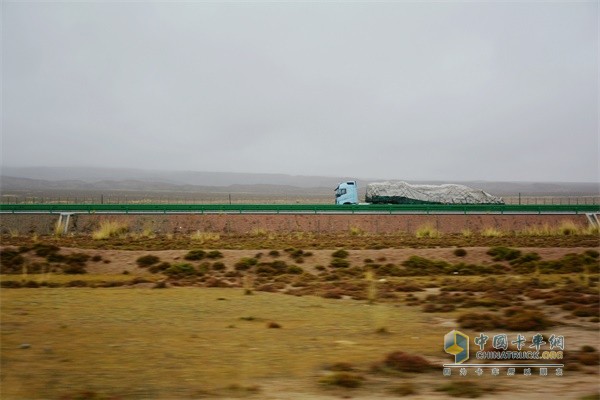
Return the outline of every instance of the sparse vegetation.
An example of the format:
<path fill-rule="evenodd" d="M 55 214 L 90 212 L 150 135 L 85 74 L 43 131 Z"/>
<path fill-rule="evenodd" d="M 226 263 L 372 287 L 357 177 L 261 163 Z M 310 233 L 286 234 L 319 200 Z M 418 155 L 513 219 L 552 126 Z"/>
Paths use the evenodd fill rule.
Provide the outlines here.
<path fill-rule="evenodd" d="M 426 224 L 421 226 L 416 230 L 415 235 L 418 238 L 439 238 L 442 236 L 440 231 L 432 225 L 430 224 Z"/>
<path fill-rule="evenodd" d="M 128 226 L 122 222 L 110 220 L 101 221 L 98 229 L 92 233 L 92 238 L 96 240 L 105 240 L 116 237 L 121 237 L 127 234 L 129 230 Z"/>

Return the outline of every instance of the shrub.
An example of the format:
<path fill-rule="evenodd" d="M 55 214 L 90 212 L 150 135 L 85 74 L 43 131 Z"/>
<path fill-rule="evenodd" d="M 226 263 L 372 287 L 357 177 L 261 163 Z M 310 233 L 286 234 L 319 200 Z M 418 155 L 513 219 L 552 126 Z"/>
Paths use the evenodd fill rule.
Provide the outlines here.
<path fill-rule="evenodd" d="M 433 261 L 422 257 L 416 256 L 412 256 L 407 260 L 402 263 L 405 268 L 407 275 L 426 275 L 441 274 L 447 272 L 451 265 L 444 261 Z"/>
<path fill-rule="evenodd" d="M 204 250 L 196 249 L 194 250 L 190 250 L 184 257 L 185 260 L 191 261 L 195 261 L 203 259 L 206 255 L 206 253 Z"/>
<path fill-rule="evenodd" d="M 196 275 L 196 271 L 192 265 L 188 263 L 178 263 L 171 266 L 163 272 L 170 277 L 174 277 L 175 278 L 189 276 Z"/>
<path fill-rule="evenodd" d="M 467 252 L 465 249 L 461 248 L 458 248 L 453 251 L 454 255 L 458 257 L 462 257 L 466 256 Z"/>
<path fill-rule="evenodd" d="M 294 265 L 288 267 L 286 272 L 289 274 L 291 274 L 298 275 L 303 273 L 304 271 L 302 268 Z"/>
<path fill-rule="evenodd" d="M 159 264 L 151 265 L 148 269 L 149 272 L 153 273 L 157 273 L 162 272 L 170 268 L 171 266 L 172 265 L 168 262 L 162 262 Z"/>
<path fill-rule="evenodd" d="M 406 353 L 401 351 L 395 351 L 387 355 L 384 361 L 384 365 L 387 367 L 397 371 L 408 372 L 416 372 L 418 373 L 425 372 L 432 369 L 432 364 L 423 357 Z"/>
<path fill-rule="evenodd" d="M 492 330 L 498 328 L 502 326 L 502 322 L 501 318 L 495 315 L 488 313 L 467 313 L 459 316 L 457 320 L 461 328 L 467 329 L 471 329 L 481 331 Z"/>
<path fill-rule="evenodd" d="M 508 261 L 518 259 L 521 255 L 521 251 L 514 249 L 498 246 L 500 247 L 494 247 L 490 248 L 487 252 L 488 255 L 492 256 L 494 261 Z"/>
<path fill-rule="evenodd" d="M 75 266 L 84 266 L 89 259 L 91 258 L 88 254 L 82 253 L 74 253 L 67 256 L 66 257 L 65 262 L 70 265 Z"/>
<path fill-rule="evenodd" d="M 332 253 L 331 256 L 334 258 L 340 259 L 344 259 L 348 257 L 349 254 L 348 251 L 341 249 Z"/>
<path fill-rule="evenodd" d="M 160 259 L 159 257 L 152 255 L 147 255 L 139 257 L 136 261 L 137 265 L 141 268 L 145 268 L 153 265 L 159 263 Z"/>
<path fill-rule="evenodd" d="M 280 252 L 276 250 L 272 250 L 268 252 L 269 256 L 274 257 L 278 257 L 280 256 Z"/>
<path fill-rule="evenodd" d="M 46 257 L 51 254 L 59 252 L 60 248 L 54 245 L 53 245 L 38 243 L 33 246 L 33 249 L 36 255 L 42 257 Z"/>
<path fill-rule="evenodd" d="M 220 251 L 216 250 L 211 250 L 213 251 L 209 251 L 206 255 L 206 257 L 212 259 L 216 259 L 223 258 L 223 254 Z"/>
<path fill-rule="evenodd" d="M 250 269 L 251 268 L 256 265 L 257 265 L 258 261 L 256 258 L 242 257 L 239 261 L 235 263 L 234 268 L 239 271 L 246 270 Z"/>
<path fill-rule="evenodd" d="M 216 262 L 212 264 L 212 269 L 216 271 L 222 271 L 226 269 L 226 267 L 224 263 L 222 262 Z"/>
<path fill-rule="evenodd" d="M 584 252 L 584 254 L 592 258 L 597 259 L 600 257 L 600 253 L 598 251 L 589 249 Z"/>
<path fill-rule="evenodd" d="M 346 268 L 350 266 L 350 262 L 349 261 L 342 258 L 333 258 L 330 263 L 330 267 L 337 268 Z"/>
<path fill-rule="evenodd" d="M 273 329 L 279 329 L 283 327 L 279 324 L 275 322 L 269 322 L 267 325 L 268 328 Z"/>
<path fill-rule="evenodd" d="M 5 249 L 0 251 L 0 273 L 4 274 L 21 273 L 21 268 L 25 261 L 23 256 L 13 249 Z"/>
<path fill-rule="evenodd" d="M 503 328 L 513 331 L 524 331 L 543 330 L 555 324 L 552 321 L 548 319 L 539 311 L 530 311 L 522 309 L 512 315 L 504 319 Z"/>
<path fill-rule="evenodd" d="M 346 388 L 355 388 L 360 387 L 365 379 L 363 376 L 357 374 L 346 372 L 337 372 L 326 376 L 320 379 L 320 383 L 328 385 L 338 386 Z"/>

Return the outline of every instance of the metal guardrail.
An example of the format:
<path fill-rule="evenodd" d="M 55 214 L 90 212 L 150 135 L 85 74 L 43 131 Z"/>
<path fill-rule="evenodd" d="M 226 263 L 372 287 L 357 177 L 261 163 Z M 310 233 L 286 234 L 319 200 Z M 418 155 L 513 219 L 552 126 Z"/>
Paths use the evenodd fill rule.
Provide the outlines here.
<path fill-rule="evenodd" d="M 350 205 L 300 204 L 278 205 L 256 204 L 0 204 L 0 213 L 32 213 L 36 214 L 53 213 L 104 214 L 151 214 L 162 213 L 166 214 L 185 213 L 262 214 L 575 214 L 600 213 L 600 205 L 422 205 Z"/>

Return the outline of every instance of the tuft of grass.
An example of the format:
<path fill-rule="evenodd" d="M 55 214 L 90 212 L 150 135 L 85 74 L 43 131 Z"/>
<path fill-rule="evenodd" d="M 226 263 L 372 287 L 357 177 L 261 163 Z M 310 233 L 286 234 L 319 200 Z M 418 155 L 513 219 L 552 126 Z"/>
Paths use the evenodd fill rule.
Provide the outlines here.
<path fill-rule="evenodd" d="M 344 372 L 338 372 L 325 376 L 318 381 L 322 384 L 333 386 L 337 386 L 347 388 L 356 388 L 360 387 L 365 379 L 363 376 L 354 373 Z"/>
<path fill-rule="evenodd" d="M 101 222 L 98 229 L 92 233 L 92 238 L 95 240 L 105 240 L 111 238 L 124 236 L 128 233 L 129 229 L 127 225 L 121 222 L 117 221 L 106 220 Z"/>
<path fill-rule="evenodd" d="M 201 244 L 208 242 L 215 241 L 219 241 L 220 239 L 220 234 L 215 232 L 205 232 L 198 230 L 197 231 L 191 234 L 190 237 L 191 240 L 199 242 Z"/>
<path fill-rule="evenodd" d="M 426 224 L 421 226 L 416 230 L 415 234 L 417 238 L 439 238 L 442 236 L 441 232 L 430 224 Z"/>
<path fill-rule="evenodd" d="M 365 235 L 365 231 L 362 229 L 358 227 L 350 227 L 349 230 L 350 235 L 353 236 L 361 236 Z"/>
<path fill-rule="evenodd" d="M 580 227 L 573 222 L 569 220 L 566 220 L 561 222 L 561 223 L 557 229 L 559 234 L 562 235 L 567 236 L 572 235 L 576 235 L 581 233 L 581 231 Z"/>
<path fill-rule="evenodd" d="M 484 237 L 500 237 L 504 236 L 504 233 L 501 231 L 495 228 L 491 227 L 485 227 L 481 232 L 481 236 Z"/>
<path fill-rule="evenodd" d="M 473 232 L 468 228 L 461 230 L 461 235 L 465 238 L 469 238 L 473 237 Z"/>

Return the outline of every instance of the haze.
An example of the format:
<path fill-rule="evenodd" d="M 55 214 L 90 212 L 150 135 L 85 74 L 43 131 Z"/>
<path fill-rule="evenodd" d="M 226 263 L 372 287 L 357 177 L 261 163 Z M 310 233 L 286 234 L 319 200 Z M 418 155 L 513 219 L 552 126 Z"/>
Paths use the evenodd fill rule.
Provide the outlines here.
<path fill-rule="evenodd" d="M 413 180 L 590 181 L 599 181 L 598 110 L 598 2 L 418 2 L 342 3 L 74 2 L 3 2 L 2 7 L 2 166 L 78 166 L 203 171 L 278 173 L 298 175 L 373 177 Z"/>

